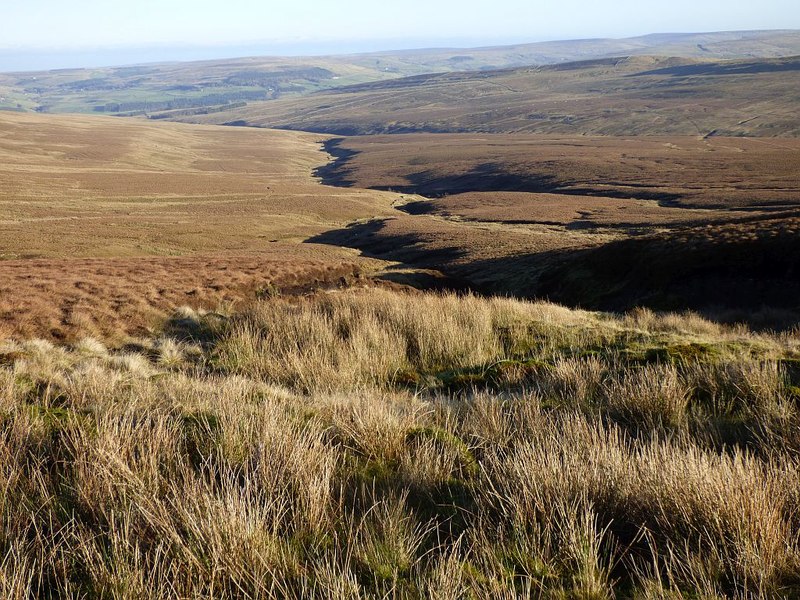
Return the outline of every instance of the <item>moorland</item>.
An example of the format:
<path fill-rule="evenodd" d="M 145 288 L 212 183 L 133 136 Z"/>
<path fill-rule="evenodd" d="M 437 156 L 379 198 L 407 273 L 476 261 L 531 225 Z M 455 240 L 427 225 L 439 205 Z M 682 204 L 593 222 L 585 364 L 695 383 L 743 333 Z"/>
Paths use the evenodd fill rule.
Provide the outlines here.
<path fill-rule="evenodd" d="M 795 30 L 768 31 L 717 32 L 694 34 L 662 34 L 623 39 L 594 39 L 535 43 L 496 47 L 411 50 L 336 56 L 304 57 L 247 57 L 225 60 L 134 65 L 0 74 L 0 109 L 135 115 L 152 114 L 179 116 L 224 112 L 253 103 L 285 97 L 298 97 L 313 92 L 355 84 L 443 72 L 483 71 L 625 56 L 663 56 L 705 60 L 726 59 L 780 58 L 800 55 L 800 36 Z"/>
<path fill-rule="evenodd" d="M 735 32 L 299 59 L 262 58 L 0 75 L 0 135 L 0 597 L 16 599 L 517 598 L 794 598 L 800 594 L 800 148 L 798 32 Z"/>
<path fill-rule="evenodd" d="M 0 206 L 0 332 L 68 341 L 80 333 L 109 336 L 143 333 L 185 302 L 208 308 L 239 301 L 270 285 L 297 286 L 327 284 L 380 267 L 350 251 L 301 245 L 296 243 L 351 221 L 391 214 L 392 194 L 321 186 L 312 175 L 313 168 L 326 161 L 316 134 L 148 123 L 97 117 L 0 113 Z"/>
<path fill-rule="evenodd" d="M 509 293 L 525 297 L 545 297 L 571 305 L 607 310 L 626 310 L 643 305 L 664 310 L 694 309 L 725 319 L 759 321 L 761 309 L 797 310 L 797 263 L 800 252 L 800 181 L 797 177 L 800 146 L 796 138 L 611 136 L 554 136 L 522 134 L 409 134 L 339 138 L 328 143 L 339 159 L 317 172 L 335 185 L 392 190 L 408 194 L 397 207 L 401 214 L 359 223 L 318 236 L 313 240 L 359 248 L 371 256 L 439 270 L 480 290 Z M 794 316 L 774 314 L 781 323 L 791 323 Z"/>
<path fill-rule="evenodd" d="M 656 135 L 791 137 L 798 134 L 794 109 L 798 101 L 796 81 L 800 66 L 799 57 L 729 60 L 723 61 L 626 55 L 585 61 L 474 72 L 436 73 L 342 87 L 297 98 L 254 103 L 207 115 L 177 116 L 179 120 L 325 132 L 343 135 L 428 132 L 531 133 L 578 135 L 633 136 Z"/>

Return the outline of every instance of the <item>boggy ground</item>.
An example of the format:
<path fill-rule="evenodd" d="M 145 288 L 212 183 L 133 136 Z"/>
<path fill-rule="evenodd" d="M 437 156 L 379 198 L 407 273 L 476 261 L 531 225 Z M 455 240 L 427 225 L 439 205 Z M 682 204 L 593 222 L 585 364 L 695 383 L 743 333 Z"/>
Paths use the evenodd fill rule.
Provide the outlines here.
<path fill-rule="evenodd" d="M 5 598 L 349 598 L 793 598 L 800 588 L 800 372 L 798 335 L 756 335 L 741 327 L 722 327 L 691 314 L 657 315 L 643 309 L 622 317 L 508 300 L 364 290 L 323 294 L 301 300 L 272 298 L 230 317 L 183 310 L 158 334 L 134 347 L 115 351 L 90 338 L 62 348 L 40 340 L 0 344 L 1 471 L 0 594 Z"/>

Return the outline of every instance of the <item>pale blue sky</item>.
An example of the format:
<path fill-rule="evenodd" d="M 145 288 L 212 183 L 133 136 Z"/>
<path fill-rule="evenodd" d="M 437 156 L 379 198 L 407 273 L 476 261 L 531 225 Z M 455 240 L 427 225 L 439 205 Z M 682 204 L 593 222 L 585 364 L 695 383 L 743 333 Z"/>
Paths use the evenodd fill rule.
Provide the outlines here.
<path fill-rule="evenodd" d="M 471 45 L 593 37 L 622 37 L 659 32 L 689 32 L 750 29 L 800 29 L 800 0 L 791 0 L 529 0 L 305 0 L 283 1 L 231 0 L 0 0 L 0 50 L 5 57 L 14 52 L 24 55 L 57 48 L 68 53 L 88 49 L 186 45 L 196 47 L 235 45 L 242 48 L 257 42 L 279 54 L 284 47 L 288 52 L 344 50 L 389 49 L 418 46 Z"/>

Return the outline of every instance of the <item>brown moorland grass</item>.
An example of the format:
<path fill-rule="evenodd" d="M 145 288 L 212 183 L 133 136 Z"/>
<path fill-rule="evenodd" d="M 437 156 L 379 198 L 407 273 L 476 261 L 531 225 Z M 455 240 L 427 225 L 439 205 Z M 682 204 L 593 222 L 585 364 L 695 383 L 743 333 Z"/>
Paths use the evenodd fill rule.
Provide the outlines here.
<path fill-rule="evenodd" d="M 264 277 L 253 266 L 258 254 L 273 263 L 291 255 L 299 271 L 316 278 L 315 253 L 325 263 L 341 256 L 349 272 L 354 256 L 309 249 L 295 250 L 278 243 L 310 240 L 359 249 L 371 255 L 445 273 L 477 288 L 526 295 L 536 295 L 538 276 L 572 250 L 595 247 L 651 226 L 666 228 L 698 222 L 747 221 L 789 214 L 797 189 L 792 141 L 676 138 L 617 139 L 526 136 L 394 136 L 345 140 L 339 148 L 361 152 L 328 173 L 362 186 L 392 187 L 402 179 L 425 191 L 522 188 L 528 185 L 553 185 L 558 193 L 470 192 L 431 200 L 370 190 L 321 186 L 310 174 L 326 158 L 319 148 L 320 136 L 304 133 L 187 126 L 102 118 L 0 114 L 2 156 L 0 244 L 0 265 L 6 274 L 3 330 L 28 335 L 79 337 L 77 321 L 91 325 L 84 333 L 110 334 L 114 320 L 109 314 L 125 305 L 119 334 L 146 329 L 154 317 L 188 301 L 197 287 L 208 298 L 196 305 L 212 309 L 219 301 L 244 298 Z M 164 257 L 157 268 L 159 284 L 120 295 L 119 290 L 150 262 L 134 263 L 146 256 Z M 44 270 L 19 279 L 26 267 L 19 258 L 108 258 L 118 260 L 107 268 L 94 261 L 92 267 L 27 262 L 27 268 Z M 99 296 L 93 318 L 80 316 L 93 293 Z M 636 195 L 635 199 L 588 196 L 584 194 Z M 108 288 L 95 284 L 113 272 Z M 409 282 L 409 275 L 395 272 L 395 280 Z M 699 207 L 720 201 L 720 210 Z M 658 204 L 648 197 L 670 197 Z M 196 265 L 188 258 L 203 254 Z"/>
<path fill-rule="evenodd" d="M 703 221 L 715 218 L 710 211 L 683 211 L 678 208 L 752 209 L 756 212 L 772 207 L 797 207 L 800 184 L 800 139 L 782 139 L 672 136 L 566 136 L 517 134 L 512 135 L 490 134 L 417 134 L 347 137 L 338 142 L 335 150 L 349 154 L 330 174 L 330 180 L 366 188 L 391 189 L 436 197 L 444 195 L 442 209 L 459 215 L 457 194 L 488 192 L 545 192 L 578 196 L 564 198 L 566 215 L 560 210 L 546 211 L 551 220 L 561 222 L 575 211 L 575 202 L 587 201 L 587 212 L 598 208 L 605 200 L 609 211 L 627 206 L 644 214 L 647 204 L 630 200 L 651 200 L 652 211 L 645 214 L 651 225 L 669 224 L 675 220 Z M 502 220 L 523 220 L 544 216 L 536 210 L 537 196 L 532 196 L 514 212 L 500 194 Z M 496 207 L 495 195 L 485 195 L 486 215 L 491 221 Z M 615 223 L 608 216 L 597 225 Z M 627 214 L 620 213 L 622 223 Z"/>
<path fill-rule="evenodd" d="M 326 160 L 319 135 L 132 121 L 102 117 L 0 113 L 0 334 L 70 339 L 86 335 L 114 336 L 119 339 L 146 332 L 178 306 L 187 304 L 206 309 L 254 298 L 258 288 L 271 284 L 296 288 L 335 284 L 343 277 L 376 268 L 376 261 L 362 260 L 352 251 L 293 243 L 357 219 L 392 214 L 392 194 L 363 190 L 343 190 L 321 185 L 311 171 Z"/>
<path fill-rule="evenodd" d="M 254 301 L 258 295 L 281 293 L 298 293 L 321 287 L 352 285 L 382 266 L 380 262 L 362 258 L 349 251 L 303 244 L 273 244 L 268 251 L 244 254 L 198 255 L 183 257 L 172 257 L 41 259 L 0 261 L 0 339 L 11 336 L 26 338 L 39 337 L 64 341 L 75 341 L 84 336 L 96 336 L 123 344 L 128 338 L 150 334 L 179 306 L 226 312 Z"/>
<path fill-rule="evenodd" d="M 0 258 L 61 257 L 105 257 L 191 254 L 198 252 L 263 250 L 271 240 L 300 241 L 333 225 L 390 212 L 392 196 L 370 191 L 336 189 L 319 185 L 310 172 L 327 159 L 319 144 L 323 138 L 312 134 L 215 127 L 198 127 L 97 117 L 0 113 Z"/>
<path fill-rule="evenodd" d="M 490 223 L 494 222 L 515 225 L 540 224 L 567 227 L 573 230 L 596 229 L 651 230 L 655 227 L 672 227 L 700 222 L 728 221 L 737 217 L 728 212 L 716 209 L 694 209 L 690 211 L 660 205 L 652 200 L 629 199 L 550 193 L 506 192 L 466 192 L 406 205 L 407 210 L 435 214 L 450 219 Z"/>
<path fill-rule="evenodd" d="M 795 597 L 800 583 L 800 427 L 794 366 L 800 351 L 797 334 L 756 335 L 743 328 L 722 327 L 690 314 L 631 313 L 625 317 L 573 311 L 550 304 L 370 291 L 325 294 L 299 301 L 271 299 L 229 321 L 210 320 L 216 341 L 202 349 L 190 341 L 158 339 L 137 354 L 108 350 L 96 339 L 61 348 L 40 340 L 6 343 L 0 350 L 1 473 L 0 584 L 3 597 L 136 598 L 696 598 Z M 180 315 L 202 329 L 204 316 Z M 406 378 L 390 377 L 395 365 L 405 367 Z"/>
<path fill-rule="evenodd" d="M 633 56 L 624 51 L 620 55 L 585 61 L 476 72 L 437 73 L 339 88 L 297 98 L 255 102 L 220 113 L 179 118 L 195 122 L 212 123 L 241 122 L 251 125 L 350 135 L 364 135 L 418 132 L 449 133 L 530 133 L 568 135 L 635 136 L 660 135 L 699 136 L 716 135 L 770 137 L 794 137 L 798 136 L 796 80 L 800 67 L 799 57 L 696 62 L 662 56 Z"/>
<path fill-rule="evenodd" d="M 456 221 L 428 215 L 404 216 L 353 225 L 312 238 L 317 242 L 356 248 L 368 255 L 430 269 L 437 269 L 462 285 L 486 293 L 550 299 L 567 305 L 622 312 L 642 305 L 661 310 L 695 310 L 726 322 L 749 322 L 753 327 L 779 329 L 798 324 L 798 259 L 800 252 L 797 217 L 776 215 L 730 223 L 708 223 L 659 231 L 626 232 L 589 229 L 570 230 L 553 225 Z"/>
<path fill-rule="evenodd" d="M 669 310 L 691 308 L 715 315 L 733 308 L 743 319 L 764 307 L 797 312 L 797 274 L 798 162 L 800 147 L 793 139 L 637 137 L 564 137 L 525 135 L 421 134 L 345 138 L 328 147 L 340 160 L 320 171 L 328 181 L 342 185 L 369 186 L 431 196 L 407 195 L 396 205 L 408 215 L 359 224 L 315 237 L 316 241 L 353 247 L 376 256 L 441 270 L 483 291 L 553 299 L 570 305 L 622 311 L 640 305 Z M 775 328 L 798 321 L 788 313 L 770 323 Z"/>

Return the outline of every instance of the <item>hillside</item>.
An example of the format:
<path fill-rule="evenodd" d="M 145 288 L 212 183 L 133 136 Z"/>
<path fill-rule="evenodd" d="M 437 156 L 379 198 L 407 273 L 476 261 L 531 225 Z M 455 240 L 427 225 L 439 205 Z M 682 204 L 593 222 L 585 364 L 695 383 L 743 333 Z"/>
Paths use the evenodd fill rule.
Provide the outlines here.
<path fill-rule="evenodd" d="M 678 299 L 664 303 L 645 277 L 629 279 L 624 265 L 612 273 L 602 269 L 607 256 L 627 253 L 627 239 L 647 234 L 637 255 L 665 256 L 664 277 L 684 271 L 679 257 L 705 251 L 708 225 L 729 226 L 735 234 L 727 241 L 753 256 L 772 256 L 770 231 L 798 215 L 798 147 L 795 141 L 713 137 L 613 138 L 450 134 L 398 135 L 337 140 L 318 134 L 248 128 L 227 128 L 82 116 L 50 116 L 4 113 L 0 115 L 0 189 L 5 213 L 0 225 L 0 332 L 71 339 L 81 331 L 120 339 L 150 330 L 169 310 L 186 303 L 207 309 L 253 300 L 258 294 L 375 282 L 490 291 L 532 297 L 553 297 L 570 304 L 619 309 L 642 303 L 673 308 L 715 308 L 720 296 L 703 298 L 690 281 Z M 740 293 L 722 295 L 730 309 L 758 308 L 762 267 L 736 273 L 737 249 L 718 253 L 717 269 L 728 269 Z M 769 277 L 774 289 L 795 289 L 794 268 L 785 266 Z M 585 273 L 594 293 L 555 274 L 565 270 Z M 772 302 L 768 302 L 794 311 L 792 301 Z"/>
<path fill-rule="evenodd" d="M 736 59 L 771 58 L 800 55 L 800 31 L 752 31 L 690 34 L 663 34 L 624 39 L 597 39 L 534 43 L 500 47 L 408 50 L 337 56 L 305 57 L 248 57 L 235 59 L 98 68 L 0 74 L 0 109 L 52 112 L 92 112 L 104 114 L 147 114 L 174 111 L 186 115 L 215 113 L 248 104 L 285 97 L 292 97 L 347 85 L 423 74 L 461 71 L 474 72 L 622 56 L 654 55 L 680 57 L 705 61 Z"/>
<path fill-rule="evenodd" d="M 664 309 L 694 308 L 721 318 L 760 321 L 759 310 L 770 307 L 796 313 L 776 317 L 772 326 L 792 325 L 800 309 L 794 292 L 800 283 L 794 257 L 800 256 L 796 226 L 800 213 L 800 143 L 795 139 L 664 137 L 553 136 L 513 134 L 409 134 L 342 138 L 328 143 L 329 150 L 340 158 L 319 171 L 326 181 L 337 185 L 392 190 L 407 194 L 398 206 L 403 214 L 320 234 L 313 241 L 356 248 L 370 256 L 441 271 L 467 285 L 484 292 L 553 299 L 566 304 L 609 310 L 625 310 L 641 305 Z"/>
<path fill-rule="evenodd" d="M 651 226 L 661 224 L 657 214 L 682 214 L 684 219 L 707 218 L 707 213 L 674 209 L 745 209 L 752 211 L 797 207 L 800 202 L 800 141 L 795 139 L 773 139 L 713 136 L 705 139 L 694 136 L 644 136 L 634 137 L 513 134 L 398 134 L 339 138 L 326 143 L 327 150 L 340 158 L 318 171 L 329 184 L 398 191 L 433 198 L 431 208 L 434 212 L 462 214 L 452 205 L 465 195 L 504 192 L 560 195 L 565 203 L 597 200 L 646 201 L 653 211 Z M 497 202 L 474 216 L 477 220 L 490 220 Z M 512 214 L 501 220 L 515 220 Z M 524 213 L 515 218 L 524 221 Z"/>
<path fill-rule="evenodd" d="M 186 308 L 145 339 L 119 350 L 93 338 L 58 347 L 41 340 L 0 341 L 0 384 L 3 538 L 9 548 L 1 566 L 0 595 L 5 598 L 51 597 L 86 598 L 348 599 L 375 598 L 685 598 L 796 597 L 800 584 L 800 408 L 800 342 L 796 336 L 756 334 L 743 327 L 725 328 L 691 314 L 656 315 L 643 309 L 624 316 L 573 311 L 551 304 L 463 296 L 356 290 L 294 299 L 268 298 L 237 314 L 199 314 Z"/>
<path fill-rule="evenodd" d="M 63 339 L 81 330 L 113 336 L 145 331 L 175 307 L 187 303 L 211 309 L 255 296 L 256 290 L 276 285 L 289 288 L 333 284 L 376 265 L 351 251 L 298 244 L 307 238 L 357 219 L 393 214 L 393 194 L 321 186 L 311 171 L 327 160 L 320 135 L 136 121 L 96 116 L 33 115 L 5 112 L 0 117 L 0 335 L 12 332 Z"/>
<path fill-rule="evenodd" d="M 800 597 L 800 57 L 722 59 L 745 51 L 780 56 L 795 34 L 669 35 L 469 51 L 427 51 L 326 59 L 261 59 L 10 76 L 21 109 L 0 115 L 0 598 L 108 600 L 512 600 L 700 600 Z M 24 109 L 86 111 L 94 114 L 35 114 Z M 624 58 L 597 57 L 622 45 L 629 46 Z M 518 67 L 536 55 L 558 64 Z M 680 58 L 652 57 L 657 46 Z M 584 52 L 591 61 L 560 60 Z M 323 132 L 383 134 L 342 137 Z"/>
<path fill-rule="evenodd" d="M 705 62 L 683 59 L 651 57 L 623 57 L 540 67 L 469 73 L 427 75 L 342 88 L 290 100 L 257 103 L 207 116 L 175 118 L 206 123 L 222 123 L 293 129 L 348 135 L 419 132 L 482 132 L 613 135 L 660 135 L 797 136 L 800 132 L 796 117 L 800 103 L 800 58 Z"/>

